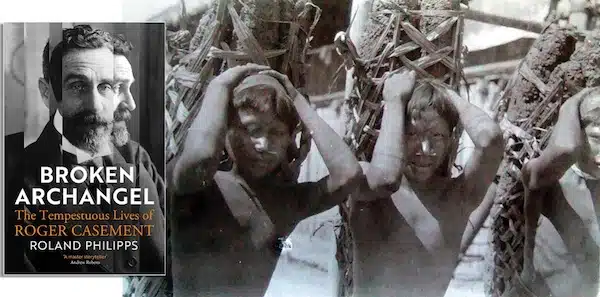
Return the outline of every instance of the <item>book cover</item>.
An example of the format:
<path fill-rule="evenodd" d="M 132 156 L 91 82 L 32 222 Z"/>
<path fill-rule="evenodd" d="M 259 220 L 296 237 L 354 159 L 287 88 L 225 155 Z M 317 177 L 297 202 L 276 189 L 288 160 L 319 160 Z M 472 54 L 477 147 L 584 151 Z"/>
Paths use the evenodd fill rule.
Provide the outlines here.
<path fill-rule="evenodd" d="M 164 85 L 165 23 L 12 23 L 3 25 L 4 63 L 4 134 L 5 138 L 4 165 L 4 271 L 6 275 L 22 274 L 51 275 L 79 274 L 142 275 L 164 275 L 166 268 L 166 238 L 164 162 Z"/>

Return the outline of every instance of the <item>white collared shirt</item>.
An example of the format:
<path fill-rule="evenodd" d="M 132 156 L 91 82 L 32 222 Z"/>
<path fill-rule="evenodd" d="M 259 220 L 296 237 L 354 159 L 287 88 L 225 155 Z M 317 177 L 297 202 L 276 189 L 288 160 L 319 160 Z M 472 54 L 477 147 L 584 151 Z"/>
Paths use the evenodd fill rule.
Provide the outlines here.
<path fill-rule="evenodd" d="M 62 140 L 61 149 L 70 153 L 76 156 L 78 164 L 88 161 L 96 157 L 100 157 L 110 155 L 112 154 L 112 150 L 109 144 L 107 143 L 101 147 L 97 154 L 93 155 L 83 150 L 78 148 L 71 143 L 63 134 L 63 119 L 59 111 L 55 112 L 53 123 L 55 128 L 62 136 Z"/>

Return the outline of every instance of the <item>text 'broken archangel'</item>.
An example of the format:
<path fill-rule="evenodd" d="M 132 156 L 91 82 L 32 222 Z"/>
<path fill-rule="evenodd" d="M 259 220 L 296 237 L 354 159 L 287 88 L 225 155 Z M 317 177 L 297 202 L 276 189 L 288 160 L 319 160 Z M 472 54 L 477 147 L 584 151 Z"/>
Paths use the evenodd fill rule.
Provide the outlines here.
<path fill-rule="evenodd" d="M 71 169 L 64 167 L 52 167 L 44 166 L 40 168 L 40 182 L 43 184 L 51 184 L 55 186 L 46 189 L 41 187 L 29 189 L 30 191 L 23 189 L 19 192 L 18 198 L 15 201 L 15 205 L 91 205 L 99 205 L 104 203 L 120 205 L 154 205 L 155 202 L 149 198 L 149 189 L 145 188 L 111 187 L 106 185 L 113 184 L 134 183 L 136 179 L 135 172 L 135 167 L 123 168 L 110 166 L 93 168 L 95 167 L 86 168 L 82 166 L 76 166 Z M 60 187 L 60 185 L 68 185 L 73 183 L 78 184 L 86 183 L 104 185 L 94 189 L 90 188 L 86 188 L 81 191 L 76 187 Z"/>

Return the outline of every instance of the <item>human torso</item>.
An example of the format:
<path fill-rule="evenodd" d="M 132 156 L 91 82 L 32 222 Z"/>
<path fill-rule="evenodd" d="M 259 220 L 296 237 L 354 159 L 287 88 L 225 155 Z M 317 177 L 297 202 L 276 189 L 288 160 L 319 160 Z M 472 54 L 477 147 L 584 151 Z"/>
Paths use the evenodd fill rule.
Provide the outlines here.
<path fill-rule="evenodd" d="M 554 275 L 561 274 L 569 280 L 552 281 L 552 279 L 548 280 L 551 289 L 558 290 L 562 287 L 567 286 L 565 290 L 571 291 L 576 290 L 582 290 L 582 296 L 595 296 L 598 289 L 600 262 L 599 246 L 600 242 L 600 231 L 598 223 L 598 218 L 600 207 L 600 202 L 598 180 L 584 178 L 572 168 L 564 174 L 556 185 L 550 188 L 545 201 L 542 214 L 549 219 L 556 231 L 548 227 L 538 228 L 534 260 L 537 268 L 544 275 Z M 566 269 L 571 263 L 576 265 L 578 273 L 572 275 L 573 270 Z M 553 239 L 554 232 L 558 232 L 562 240 L 562 243 Z M 560 246 L 555 246 L 564 244 L 564 248 Z"/>
<path fill-rule="evenodd" d="M 581 218 L 588 230 L 588 234 L 594 239 L 596 243 L 600 244 L 600 231 L 598 228 L 598 217 L 600 214 L 600 182 L 596 179 L 591 179 L 585 178 L 576 173 L 575 169 L 572 167 L 560 178 L 559 183 L 560 189 L 555 189 L 557 193 L 554 195 L 561 195 Z"/>
<path fill-rule="evenodd" d="M 354 269 L 355 296 L 443 296 L 457 263 L 460 243 L 469 215 L 477 206 L 470 203 L 476 199 L 468 199 L 462 195 L 462 180 L 457 179 L 448 181 L 447 185 L 433 188 L 426 192 L 416 192 L 403 180 L 401 188 L 388 199 L 383 199 L 368 203 L 357 203 L 352 210 L 352 228 L 355 241 Z"/>
<path fill-rule="evenodd" d="M 245 191 L 241 190 L 234 199 L 227 198 L 223 195 L 233 195 L 220 189 L 215 182 L 200 193 L 178 197 L 180 208 L 175 209 L 173 236 L 173 272 L 175 297 L 196 296 L 237 296 L 264 296 L 279 257 L 278 235 L 286 231 L 277 226 L 270 230 L 268 238 L 263 239 L 264 244 L 256 248 L 253 238 L 253 233 L 264 233 L 256 223 L 240 223 L 239 216 L 244 214 L 235 215 L 231 203 L 235 203 L 236 199 L 252 200 Z"/>

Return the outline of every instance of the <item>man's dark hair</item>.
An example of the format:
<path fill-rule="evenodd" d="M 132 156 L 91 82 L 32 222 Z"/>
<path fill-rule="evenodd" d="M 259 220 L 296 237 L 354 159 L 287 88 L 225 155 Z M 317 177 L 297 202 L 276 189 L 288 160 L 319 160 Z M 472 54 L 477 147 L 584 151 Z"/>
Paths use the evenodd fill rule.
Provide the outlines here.
<path fill-rule="evenodd" d="M 81 49 L 96 49 L 105 47 L 113 51 L 113 39 L 109 33 L 99 29 L 94 29 L 88 25 L 78 25 L 72 28 L 62 30 L 62 40 L 50 51 L 49 40 L 46 44 L 43 54 L 43 76 L 45 80 L 51 84 L 56 100 L 61 102 L 62 96 L 61 90 L 62 80 L 62 58 L 70 52 Z"/>
<path fill-rule="evenodd" d="M 266 107 L 270 106 L 276 117 L 285 124 L 292 135 L 294 134 L 296 126 L 301 122 L 298 114 L 292 104 L 284 98 L 278 96 L 274 89 L 262 86 L 257 86 L 242 91 L 233 98 L 232 103 L 234 109 L 249 109 L 264 112 Z"/>
<path fill-rule="evenodd" d="M 410 120 L 419 118 L 424 111 L 430 110 L 434 110 L 447 124 L 452 137 L 459 123 L 460 117 L 458 111 L 445 95 L 436 90 L 430 82 L 421 82 L 415 89 L 407 106 L 405 121 L 409 122 Z M 447 152 L 445 159 L 438 171 L 441 176 L 446 176 L 451 173 L 447 170 L 454 161 L 454 156 L 450 154 L 457 148 L 459 142 L 454 142 Z"/>
<path fill-rule="evenodd" d="M 125 36 L 121 34 L 116 34 L 118 35 L 113 35 L 113 42 L 114 54 L 117 55 L 121 55 L 127 57 L 128 57 L 129 53 L 133 50 L 133 46 L 130 42 L 126 40 Z"/>
<path fill-rule="evenodd" d="M 443 120 L 445 120 L 448 125 L 450 132 L 452 132 L 459 122 L 459 116 L 458 112 L 452 103 L 442 94 L 438 91 L 428 82 L 422 82 L 416 87 L 408 104 L 407 109 L 407 116 L 404 120 L 409 121 L 414 118 L 419 118 L 422 112 L 429 110 L 433 110 L 437 112 Z"/>

